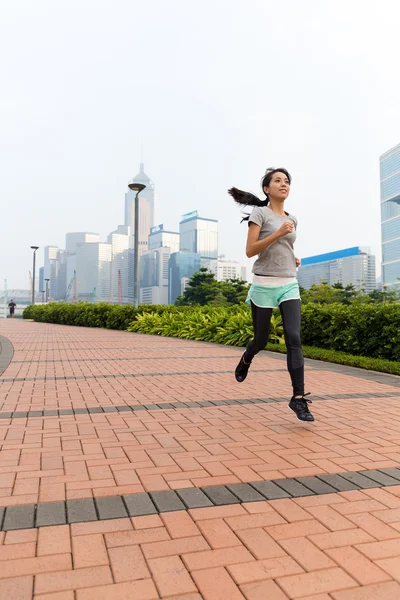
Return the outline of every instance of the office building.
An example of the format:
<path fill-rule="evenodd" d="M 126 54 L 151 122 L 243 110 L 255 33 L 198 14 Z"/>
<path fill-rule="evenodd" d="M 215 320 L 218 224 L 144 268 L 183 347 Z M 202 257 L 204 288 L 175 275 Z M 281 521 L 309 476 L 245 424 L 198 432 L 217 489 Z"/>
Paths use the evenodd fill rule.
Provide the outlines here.
<path fill-rule="evenodd" d="M 76 254 L 76 247 L 78 243 L 95 243 L 100 241 L 100 236 L 98 233 L 82 232 L 71 232 L 66 234 L 66 239 L 65 250 L 69 255 Z"/>
<path fill-rule="evenodd" d="M 130 226 L 119 226 L 117 230 L 109 234 L 107 241 L 111 246 L 112 250 L 111 281 L 111 301 L 115 303 L 119 302 L 126 303 L 132 302 L 133 298 L 133 285 L 130 285 L 130 277 L 133 281 L 133 252 L 132 245 L 133 241 L 131 235 Z"/>
<path fill-rule="evenodd" d="M 354 247 L 302 259 L 297 275 L 299 283 L 303 288 L 308 289 L 314 284 L 320 284 L 325 282 L 331 285 L 336 283 L 340 283 L 344 286 L 351 284 L 358 290 L 364 290 L 368 293 L 376 289 L 376 271 L 375 256 L 372 255 L 369 248 L 358 247 Z"/>
<path fill-rule="evenodd" d="M 147 304 L 168 304 L 169 274 L 169 262 L 171 250 L 167 247 L 158 247 L 153 250 L 147 252 L 142 255 L 140 259 L 140 303 Z"/>
<path fill-rule="evenodd" d="M 59 249 L 57 246 L 46 246 L 44 249 L 44 280 L 49 279 L 49 300 L 53 300 L 57 299 L 58 294 L 57 283 L 58 274 L 59 270 L 58 253 Z"/>
<path fill-rule="evenodd" d="M 97 301 L 110 301 L 111 297 L 111 276 L 112 254 L 112 248 L 111 244 L 98 242 L 94 243 L 85 242 L 76 244 L 76 291 L 78 300 Z"/>
<path fill-rule="evenodd" d="M 223 257 L 219 257 L 216 263 L 216 272 L 215 274 L 217 281 L 225 281 L 231 279 L 242 279 L 246 280 L 246 268 L 241 266 L 239 262 L 227 260 Z"/>
<path fill-rule="evenodd" d="M 200 270 L 201 266 L 201 258 L 200 254 L 182 250 L 171 254 L 169 262 L 169 284 L 168 303 L 173 304 L 178 296 L 182 294 L 188 282 L 192 275 Z"/>
<path fill-rule="evenodd" d="M 45 291 L 44 271 L 44 267 L 40 267 L 39 270 L 39 291 L 40 293 Z"/>
<path fill-rule="evenodd" d="M 140 163 L 140 172 L 133 178 L 133 182 L 143 183 L 147 187 L 138 195 L 139 201 L 139 256 L 148 250 L 148 237 L 150 233 L 150 229 L 154 226 L 155 188 L 153 182 L 144 171 L 144 163 Z M 125 195 L 125 225 L 130 227 L 133 235 L 135 230 L 135 200 L 136 192 L 129 189 Z"/>
<path fill-rule="evenodd" d="M 153 250 L 160 247 L 165 247 L 170 248 L 172 254 L 179 251 L 179 247 L 180 241 L 178 232 L 173 232 L 165 230 L 163 224 L 151 228 L 149 237 L 148 238 L 148 249 Z"/>
<path fill-rule="evenodd" d="M 217 271 L 218 243 L 218 220 L 204 218 L 199 216 L 198 211 L 193 211 L 182 216 L 179 226 L 180 240 L 180 250 L 183 251 L 199 254 L 201 259 L 201 267 L 206 268 L 215 275 Z"/>
<path fill-rule="evenodd" d="M 382 250 L 382 284 L 383 288 L 391 288 L 400 286 L 400 144 L 388 151 L 380 157 L 380 184 L 381 206 L 381 228 Z"/>
<path fill-rule="evenodd" d="M 56 300 L 64 300 L 67 289 L 68 284 L 67 281 L 67 260 L 69 255 L 67 251 L 60 248 L 57 253 L 58 270 L 56 287 L 57 291 Z"/>

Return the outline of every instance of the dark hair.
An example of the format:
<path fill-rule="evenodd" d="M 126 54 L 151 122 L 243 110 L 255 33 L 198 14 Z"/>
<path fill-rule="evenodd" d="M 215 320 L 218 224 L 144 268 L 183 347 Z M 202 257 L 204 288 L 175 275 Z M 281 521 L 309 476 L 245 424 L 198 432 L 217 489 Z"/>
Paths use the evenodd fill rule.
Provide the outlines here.
<path fill-rule="evenodd" d="M 269 187 L 273 176 L 276 172 L 283 173 L 288 179 L 291 185 L 291 177 L 288 171 L 284 168 L 268 168 L 266 171 L 261 181 L 261 187 L 266 197 L 266 200 L 261 200 L 252 193 L 246 192 L 234 187 L 230 188 L 228 192 L 233 198 L 236 203 L 242 206 L 256 206 L 263 207 L 268 205 L 269 201 L 269 196 L 264 192 L 264 187 Z M 250 215 L 246 215 L 242 220 L 248 221 Z"/>

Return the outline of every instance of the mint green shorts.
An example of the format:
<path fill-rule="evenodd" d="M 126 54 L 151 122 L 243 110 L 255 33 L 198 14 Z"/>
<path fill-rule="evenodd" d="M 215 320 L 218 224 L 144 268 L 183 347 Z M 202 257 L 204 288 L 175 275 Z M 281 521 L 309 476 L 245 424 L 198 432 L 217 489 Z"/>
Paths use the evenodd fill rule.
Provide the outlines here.
<path fill-rule="evenodd" d="M 300 300 L 300 294 L 298 281 L 279 286 L 261 286 L 253 284 L 250 287 L 246 301 L 246 303 L 250 305 L 252 303 L 261 308 L 278 308 L 281 303 L 288 300 Z"/>

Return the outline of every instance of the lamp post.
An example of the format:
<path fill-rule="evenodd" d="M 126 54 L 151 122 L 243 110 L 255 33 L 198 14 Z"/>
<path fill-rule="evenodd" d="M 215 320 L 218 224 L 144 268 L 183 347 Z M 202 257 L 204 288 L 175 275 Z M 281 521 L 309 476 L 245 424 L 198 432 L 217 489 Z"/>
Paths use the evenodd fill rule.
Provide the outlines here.
<path fill-rule="evenodd" d="M 139 260 L 138 262 L 139 239 L 139 201 L 138 196 L 140 192 L 144 190 L 146 186 L 144 184 L 132 181 L 128 185 L 129 189 L 136 192 L 135 201 L 135 216 L 134 239 L 134 305 L 136 309 L 139 303 L 138 300 L 138 268 Z"/>
<path fill-rule="evenodd" d="M 35 303 L 35 276 L 36 256 L 36 251 L 40 248 L 37 246 L 33 246 L 29 247 L 33 250 L 33 265 L 32 284 L 32 305 L 36 304 Z"/>
<path fill-rule="evenodd" d="M 46 286 L 46 304 L 48 303 L 49 293 L 49 283 L 50 279 L 48 277 L 46 280 L 45 278 Z"/>

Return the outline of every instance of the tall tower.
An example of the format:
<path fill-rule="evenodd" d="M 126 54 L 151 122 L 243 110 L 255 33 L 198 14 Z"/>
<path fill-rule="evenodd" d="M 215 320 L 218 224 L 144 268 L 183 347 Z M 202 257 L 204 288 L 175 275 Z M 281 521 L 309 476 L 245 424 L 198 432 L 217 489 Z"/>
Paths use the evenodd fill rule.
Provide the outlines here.
<path fill-rule="evenodd" d="M 148 237 L 150 233 L 150 229 L 154 226 L 154 221 L 155 187 L 153 182 L 144 171 L 144 163 L 140 162 L 140 172 L 133 178 L 133 182 L 143 183 L 147 187 L 139 194 L 139 255 L 148 250 Z M 135 219 L 134 214 L 135 192 L 129 189 L 125 195 L 125 225 L 131 227 L 131 231 L 134 232 L 134 223 Z"/>
<path fill-rule="evenodd" d="M 384 288 L 394 289 L 400 287 L 400 143 L 397 146 L 388 151 L 380 157 L 380 176 L 381 198 L 381 224 L 382 246 L 382 283 Z"/>

